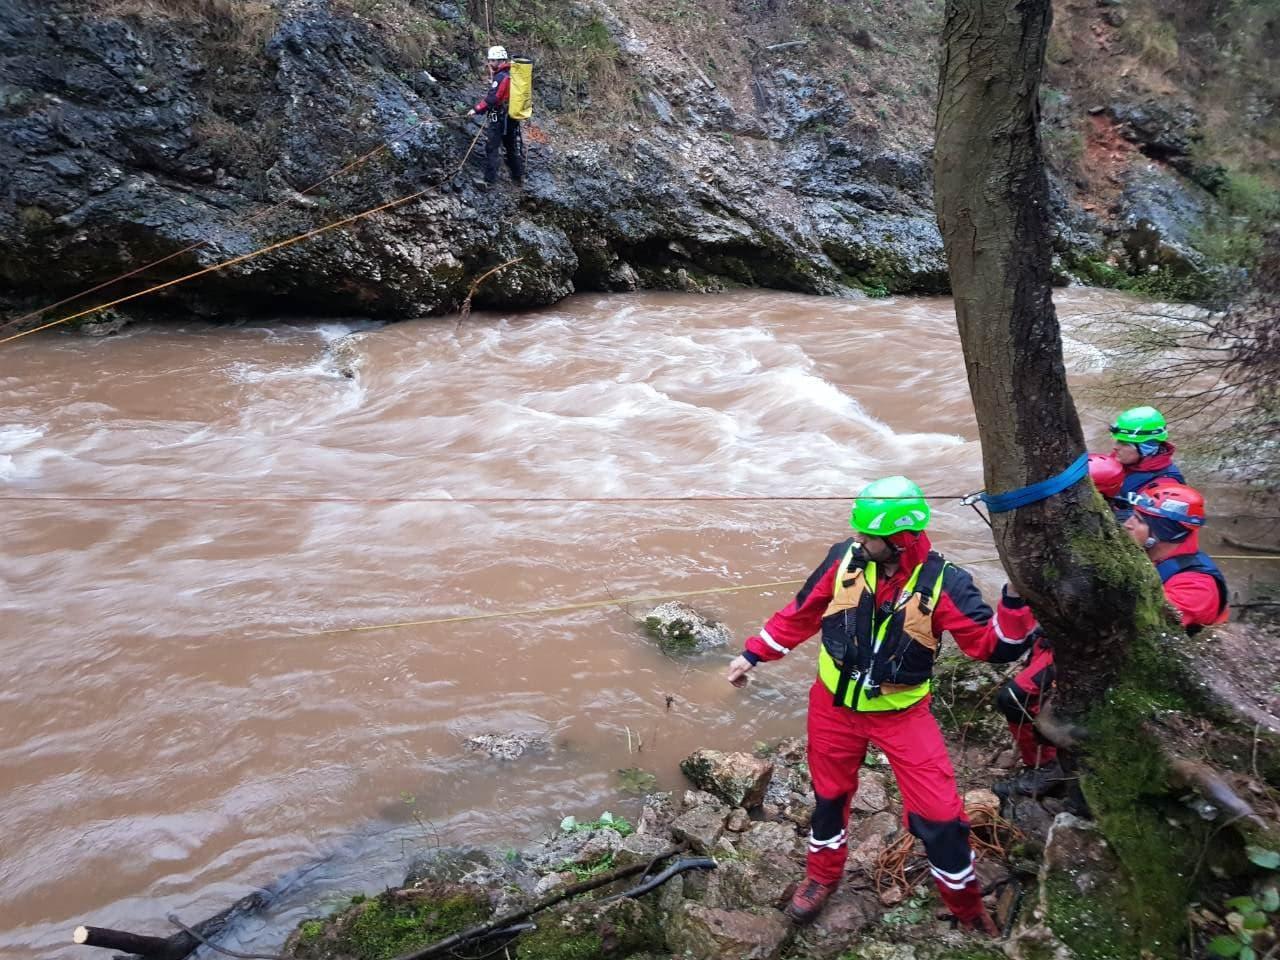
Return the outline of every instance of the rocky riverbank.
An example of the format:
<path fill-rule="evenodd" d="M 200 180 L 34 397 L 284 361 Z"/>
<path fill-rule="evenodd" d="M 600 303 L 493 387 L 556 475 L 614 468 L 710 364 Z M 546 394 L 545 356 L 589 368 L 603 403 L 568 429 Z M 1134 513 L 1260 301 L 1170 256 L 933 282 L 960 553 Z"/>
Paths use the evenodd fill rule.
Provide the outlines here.
<path fill-rule="evenodd" d="M 0 294 L 14 306 L 37 307 L 159 258 L 172 258 L 101 293 L 103 301 L 225 260 L 424 188 L 406 205 L 127 305 L 129 310 L 194 310 L 216 318 L 297 312 L 402 317 L 455 310 L 476 278 L 500 262 L 520 259 L 477 291 L 476 307 L 517 308 L 548 304 L 575 290 L 712 289 L 751 284 L 814 293 L 943 292 L 947 283 L 932 207 L 930 125 L 939 3 L 914 0 L 900 10 L 832 11 L 822 4 L 717 3 L 696 18 L 681 0 L 522 0 L 510 7 L 465 9 L 449 0 L 0 0 L 0 239 Z M 1082 177 L 1057 183 L 1054 212 L 1061 260 L 1097 280 L 1113 264 L 1142 271 L 1195 264 L 1194 235 L 1217 201 L 1176 169 L 1199 136 L 1195 111 L 1171 112 L 1118 99 L 1100 114 L 1134 164 L 1109 163 L 1111 206 L 1088 202 L 1096 187 Z M 506 181 L 486 192 L 475 153 L 457 174 L 476 130 L 457 118 L 484 88 L 480 52 L 488 36 L 538 57 L 539 110 L 528 136 L 529 172 L 523 191 Z M 1094 106 L 1057 96 L 1049 130 L 1067 128 Z M 353 170 L 325 179 L 373 149 L 378 153 Z"/>
<path fill-rule="evenodd" d="M 678 874 L 655 890 L 632 898 L 615 896 L 638 883 L 637 876 L 564 901 L 531 916 L 534 928 L 458 948 L 465 952 L 506 947 L 510 956 L 555 960 L 680 957 L 696 960 L 836 960 L 976 960 L 1006 955 L 942 919 L 918 842 L 903 830 L 900 801 L 883 759 L 872 756 L 853 803 L 849 865 L 841 887 L 813 926 L 796 928 L 780 913 L 804 868 L 805 840 L 813 805 L 803 742 L 791 739 L 759 749 L 755 755 L 698 751 L 681 764 L 693 787 L 682 794 L 650 794 L 635 824 L 606 813 L 590 823 L 567 819 L 558 832 L 522 851 L 435 850 L 414 864 L 402 887 L 371 897 L 358 897 L 329 917 L 306 920 L 289 939 L 285 952 L 301 960 L 378 960 L 410 952 L 629 865 L 650 865 L 655 874 L 668 862 L 653 860 L 678 845 L 690 856 L 710 857 L 715 867 Z M 1016 957 L 1053 947 L 1057 940 L 1045 921 L 1055 886 L 1065 877 L 1099 891 L 1117 877 L 1105 844 L 1089 824 L 1063 811 L 1061 801 L 1020 801 L 1002 816 L 994 793 L 978 787 L 966 793 L 979 874 L 998 922 L 1012 935 L 1006 944 Z M 981 759 L 958 750 L 957 761 Z M 1002 772 L 984 765 L 978 776 Z"/>

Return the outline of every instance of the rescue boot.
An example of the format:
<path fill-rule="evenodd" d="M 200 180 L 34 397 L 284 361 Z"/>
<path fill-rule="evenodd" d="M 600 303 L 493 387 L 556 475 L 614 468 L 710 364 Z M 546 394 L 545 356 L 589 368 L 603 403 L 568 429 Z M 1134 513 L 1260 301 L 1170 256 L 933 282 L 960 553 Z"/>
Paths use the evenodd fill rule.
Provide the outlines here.
<path fill-rule="evenodd" d="M 806 924 L 814 920 L 837 887 L 839 882 L 826 884 L 807 878 L 798 885 L 783 914 L 797 924 Z"/>
<path fill-rule="evenodd" d="M 958 921 L 959 926 L 964 929 L 978 933 L 993 939 L 998 939 L 1003 935 L 988 911 L 984 907 L 980 914 L 968 919 Z"/>
<path fill-rule="evenodd" d="M 1037 798 L 1061 791 L 1066 781 L 1066 775 L 1056 759 L 1050 763 L 1040 767 L 1025 768 L 1013 777 L 993 784 L 993 790 L 1001 800 L 1007 800 L 1015 796 L 1024 796 Z"/>

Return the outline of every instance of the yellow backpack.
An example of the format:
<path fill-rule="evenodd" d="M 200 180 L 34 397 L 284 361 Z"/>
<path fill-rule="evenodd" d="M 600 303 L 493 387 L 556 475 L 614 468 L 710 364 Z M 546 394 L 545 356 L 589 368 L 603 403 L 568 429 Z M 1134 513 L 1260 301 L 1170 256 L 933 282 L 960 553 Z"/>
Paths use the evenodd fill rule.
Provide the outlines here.
<path fill-rule="evenodd" d="M 531 118 L 533 113 L 533 62 L 526 58 L 515 58 L 510 62 L 509 73 L 509 91 L 508 114 L 510 118 L 522 121 Z"/>

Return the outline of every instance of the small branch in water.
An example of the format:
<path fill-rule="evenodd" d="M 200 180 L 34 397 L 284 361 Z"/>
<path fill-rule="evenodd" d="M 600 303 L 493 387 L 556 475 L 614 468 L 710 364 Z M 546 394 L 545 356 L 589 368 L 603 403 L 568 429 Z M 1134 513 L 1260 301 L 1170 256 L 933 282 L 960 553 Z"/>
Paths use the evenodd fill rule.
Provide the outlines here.
<path fill-rule="evenodd" d="M 203 945 L 221 954 L 242 960 L 288 960 L 284 956 L 272 954 L 252 954 L 232 951 L 212 943 L 207 939 L 181 922 L 177 915 L 172 913 L 167 916 L 169 922 L 180 928 L 182 932 L 193 937 Z"/>
<path fill-rule="evenodd" d="M 512 265 L 522 262 L 523 257 L 509 260 L 487 271 L 472 282 L 467 295 L 459 307 L 460 321 L 464 321 L 470 316 L 472 299 L 480 286 L 488 277 Z"/>
<path fill-rule="evenodd" d="M 150 960 L 182 960 L 193 952 L 202 944 L 207 944 L 214 949 L 219 949 L 208 943 L 208 938 L 217 937 L 241 916 L 255 911 L 266 905 L 268 898 L 263 892 L 256 892 L 243 898 L 224 910 L 190 928 L 181 925 L 182 931 L 166 938 L 141 935 L 123 931 L 81 925 L 72 934 L 73 943 L 120 951 Z"/>

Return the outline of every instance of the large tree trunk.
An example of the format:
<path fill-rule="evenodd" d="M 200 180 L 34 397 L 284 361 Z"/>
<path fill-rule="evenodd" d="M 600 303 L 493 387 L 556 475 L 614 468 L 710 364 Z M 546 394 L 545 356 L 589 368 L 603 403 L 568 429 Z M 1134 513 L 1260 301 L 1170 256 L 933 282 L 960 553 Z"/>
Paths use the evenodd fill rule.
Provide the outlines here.
<path fill-rule="evenodd" d="M 935 184 L 938 219 L 945 246 L 963 350 L 982 443 L 986 489 L 995 493 L 1018 489 L 1060 472 L 1085 450 L 1081 427 L 1066 381 L 1059 328 L 1051 298 L 1051 254 L 1047 183 L 1038 134 L 1038 90 L 1051 18 L 1050 0 L 947 0 L 936 136 Z M 996 545 L 1011 580 L 1030 603 L 1053 644 L 1058 667 L 1057 713 L 1090 729 L 1082 786 L 1093 810 L 1130 873 L 1135 895 L 1131 913 L 1142 947 L 1169 956 L 1182 929 L 1182 909 L 1195 852 L 1169 832 L 1160 803 L 1166 772 L 1140 726 L 1154 706 L 1170 703 L 1166 658 L 1171 648 L 1167 608 L 1153 567 L 1125 535 L 1087 479 L 1046 500 L 992 517 Z"/>

